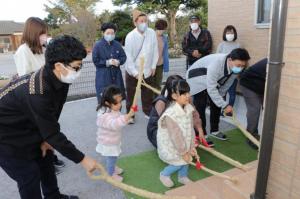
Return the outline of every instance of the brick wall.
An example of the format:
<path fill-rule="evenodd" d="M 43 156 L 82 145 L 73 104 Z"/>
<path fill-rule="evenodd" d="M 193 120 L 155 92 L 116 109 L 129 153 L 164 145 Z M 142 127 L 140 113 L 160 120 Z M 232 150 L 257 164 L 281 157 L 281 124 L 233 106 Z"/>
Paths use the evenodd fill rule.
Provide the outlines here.
<path fill-rule="evenodd" d="M 252 58 L 250 63 L 254 63 L 262 58 L 266 57 L 268 53 L 269 33 L 269 28 L 260 29 L 256 27 L 254 23 L 255 13 L 255 0 L 208 0 L 208 28 L 212 35 L 214 44 L 214 52 L 218 45 L 222 40 L 223 31 L 226 25 L 233 25 L 236 27 L 238 34 L 238 41 L 242 46 L 248 50 Z"/>
<path fill-rule="evenodd" d="M 280 92 L 278 111 L 275 134 L 274 147 L 272 155 L 270 172 L 267 190 L 268 196 L 269 199 L 300 199 L 300 118 L 300 38 L 300 0 L 289 0 L 288 16 L 284 50 L 284 59 L 285 65 L 282 72 Z"/>

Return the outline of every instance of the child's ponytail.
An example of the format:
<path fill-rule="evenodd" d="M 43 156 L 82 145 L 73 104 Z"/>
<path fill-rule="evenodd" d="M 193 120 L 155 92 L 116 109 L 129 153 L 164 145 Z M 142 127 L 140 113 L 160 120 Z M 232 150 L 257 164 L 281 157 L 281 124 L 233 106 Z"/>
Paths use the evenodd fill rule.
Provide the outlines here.
<path fill-rule="evenodd" d="M 168 104 L 173 101 L 171 96 L 172 94 L 172 87 L 173 81 L 184 79 L 181 76 L 177 75 L 172 75 L 167 78 L 166 83 L 161 92 L 161 95 L 165 97 L 167 99 L 169 103 L 166 104 Z"/>
<path fill-rule="evenodd" d="M 118 95 L 122 95 L 121 89 L 118 87 L 114 85 L 113 85 L 106 87 L 103 91 L 101 96 L 101 100 L 97 107 L 96 111 L 100 110 L 100 109 L 104 108 L 104 112 L 106 112 L 107 109 L 110 109 L 110 105 L 112 104 L 116 104 L 117 103 L 115 99 L 114 100 L 114 96 Z"/>

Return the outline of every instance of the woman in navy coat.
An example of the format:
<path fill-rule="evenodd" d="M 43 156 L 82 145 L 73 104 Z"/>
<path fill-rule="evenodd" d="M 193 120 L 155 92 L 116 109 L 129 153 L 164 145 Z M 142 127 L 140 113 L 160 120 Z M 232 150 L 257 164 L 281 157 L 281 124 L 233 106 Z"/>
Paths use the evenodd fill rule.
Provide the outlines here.
<path fill-rule="evenodd" d="M 101 30 L 103 33 L 103 38 L 96 42 L 92 52 L 93 63 L 95 64 L 96 68 L 96 90 L 98 102 L 100 103 L 103 90 L 106 87 L 113 84 L 119 87 L 122 91 L 125 100 L 125 91 L 122 73 L 119 66 L 124 64 L 126 60 L 126 55 L 121 45 L 118 41 L 115 41 L 116 26 L 112 23 L 105 23 L 101 26 Z"/>

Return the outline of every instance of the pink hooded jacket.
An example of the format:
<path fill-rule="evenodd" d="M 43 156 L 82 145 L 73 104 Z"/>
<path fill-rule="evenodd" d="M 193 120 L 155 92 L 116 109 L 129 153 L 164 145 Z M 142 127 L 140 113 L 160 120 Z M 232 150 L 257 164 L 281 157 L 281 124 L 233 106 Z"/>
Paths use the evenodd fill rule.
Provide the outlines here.
<path fill-rule="evenodd" d="M 98 113 L 97 122 L 96 122 L 98 127 L 97 134 L 97 141 L 99 144 L 110 145 L 116 145 L 120 144 L 121 140 L 121 130 L 127 123 L 126 118 L 125 120 L 125 115 L 123 115 L 118 111 L 112 111 L 103 113 L 100 112 Z"/>

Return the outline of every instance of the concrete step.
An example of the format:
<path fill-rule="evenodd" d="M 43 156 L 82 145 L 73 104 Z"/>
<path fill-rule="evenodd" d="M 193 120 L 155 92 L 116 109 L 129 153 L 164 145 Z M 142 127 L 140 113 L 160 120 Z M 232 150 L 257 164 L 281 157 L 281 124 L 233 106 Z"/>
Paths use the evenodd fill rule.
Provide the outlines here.
<path fill-rule="evenodd" d="M 225 175 L 237 177 L 238 181 L 237 186 L 237 190 L 234 189 L 234 185 L 230 184 L 231 182 L 223 181 L 225 180 L 216 176 L 212 176 L 192 183 L 187 185 L 176 188 L 166 192 L 166 195 L 175 196 L 195 196 L 199 199 L 224 199 L 226 193 L 226 199 L 237 199 L 234 197 L 227 197 L 235 194 L 231 192 L 239 191 L 240 189 L 248 193 L 249 191 L 244 188 L 244 183 L 246 183 L 250 180 L 247 179 L 245 182 L 239 182 L 244 180 L 244 178 L 255 178 L 256 176 L 257 161 L 255 161 L 247 164 L 250 168 L 248 172 L 244 172 L 239 169 L 235 168 L 224 172 Z M 255 182 L 251 179 L 251 183 Z M 239 193 L 236 197 L 240 197 Z M 243 176 L 247 174 L 247 177 Z"/>
<path fill-rule="evenodd" d="M 224 181 L 222 195 L 223 195 L 223 199 L 248 199 L 250 198 L 250 194 L 253 193 L 255 186 L 255 182 L 257 170 L 255 169 L 242 174 L 235 176 L 237 179 L 238 180 L 237 183 L 233 183 L 227 180 Z"/>

